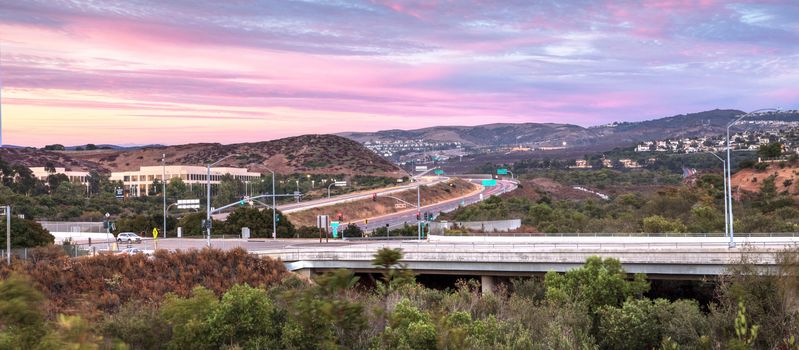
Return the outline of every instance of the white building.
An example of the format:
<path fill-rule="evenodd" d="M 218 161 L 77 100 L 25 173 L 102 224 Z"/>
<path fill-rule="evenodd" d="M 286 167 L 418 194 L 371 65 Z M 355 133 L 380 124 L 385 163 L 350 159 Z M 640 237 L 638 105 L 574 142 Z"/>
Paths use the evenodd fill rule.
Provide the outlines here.
<path fill-rule="evenodd" d="M 88 182 L 89 172 L 83 171 L 67 171 L 66 168 L 60 167 L 54 168 L 55 172 L 49 172 L 43 167 L 31 167 L 30 169 L 35 177 L 40 180 L 46 183 L 49 175 L 62 174 L 68 177 L 70 182 L 74 183 L 78 183 L 88 187 Z"/>
<path fill-rule="evenodd" d="M 150 191 L 151 186 L 155 180 L 162 181 L 162 173 L 166 173 L 166 181 L 176 178 L 180 178 L 189 187 L 199 185 L 204 187 L 207 183 L 207 168 L 202 166 L 169 165 L 165 167 L 159 166 L 143 166 L 137 171 L 111 172 L 110 181 L 121 181 L 130 194 L 130 196 L 146 196 Z M 246 183 L 254 181 L 261 177 L 261 173 L 253 173 L 244 168 L 222 167 L 212 167 L 210 181 L 211 185 L 218 185 L 222 177 L 227 174 L 231 174 L 234 178 Z"/>

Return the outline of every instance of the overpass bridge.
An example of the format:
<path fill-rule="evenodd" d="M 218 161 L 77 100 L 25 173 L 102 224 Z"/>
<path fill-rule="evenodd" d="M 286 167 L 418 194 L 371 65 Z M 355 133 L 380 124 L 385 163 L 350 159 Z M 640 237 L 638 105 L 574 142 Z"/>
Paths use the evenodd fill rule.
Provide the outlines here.
<path fill-rule="evenodd" d="M 364 273 L 376 273 L 381 271 L 370 264 L 374 254 L 380 247 L 401 248 L 404 252 L 403 264 L 418 274 L 481 276 L 483 286 L 492 286 L 495 276 L 531 276 L 551 271 L 562 272 L 582 266 L 590 255 L 619 259 L 627 273 L 644 273 L 653 279 L 696 279 L 723 274 L 728 266 L 737 262 L 746 254 L 747 260 L 766 273 L 777 271 L 777 253 L 790 248 L 799 248 L 799 237 L 744 237 L 736 239 L 737 248 L 729 248 L 727 239 L 722 237 L 469 237 L 432 236 L 426 241 L 341 242 L 296 244 L 277 249 L 253 251 L 257 255 L 282 259 L 289 270 L 308 275 L 342 268 Z"/>

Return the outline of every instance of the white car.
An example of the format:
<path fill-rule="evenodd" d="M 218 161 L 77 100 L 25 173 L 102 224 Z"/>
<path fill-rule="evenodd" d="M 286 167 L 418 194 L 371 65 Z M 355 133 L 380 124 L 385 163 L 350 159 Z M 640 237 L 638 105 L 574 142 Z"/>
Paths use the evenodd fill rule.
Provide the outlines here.
<path fill-rule="evenodd" d="M 126 248 L 117 253 L 117 255 L 132 255 L 145 253 L 140 249 L 136 248 Z"/>
<path fill-rule="evenodd" d="M 132 232 L 123 232 L 118 234 L 117 238 L 117 242 L 122 243 L 122 242 L 133 243 L 141 243 L 142 239 L 141 237 L 136 234 Z"/>

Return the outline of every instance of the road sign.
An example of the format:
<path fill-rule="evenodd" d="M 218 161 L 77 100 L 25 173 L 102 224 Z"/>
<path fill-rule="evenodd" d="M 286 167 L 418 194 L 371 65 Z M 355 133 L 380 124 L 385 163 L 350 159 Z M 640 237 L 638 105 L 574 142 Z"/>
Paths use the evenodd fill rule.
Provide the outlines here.
<path fill-rule="evenodd" d="M 419 172 L 423 172 L 428 170 L 428 167 L 426 166 L 416 166 L 415 169 L 415 171 Z"/>
<path fill-rule="evenodd" d="M 402 209 L 406 208 L 407 205 L 404 203 L 395 203 L 395 209 Z"/>
<path fill-rule="evenodd" d="M 440 169 L 437 169 L 433 172 L 437 175 L 442 175 L 444 174 L 444 170 Z"/>
<path fill-rule="evenodd" d="M 158 231 L 157 228 L 154 228 L 152 232 L 153 238 L 156 239 L 157 239 L 158 235 Z"/>
<path fill-rule="evenodd" d="M 124 189 L 119 187 L 116 187 L 115 190 L 115 196 L 117 199 L 121 199 L 124 198 Z"/>
<path fill-rule="evenodd" d="M 177 204 L 178 209 L 199 209 L 200 207 L 200 200 L 198 199 L 184 199 L 182 200 L 178 200 L 176 204 Z"/>
<path fill-rule="evenodd" d="M 497 174 L 500 175 L 507 175 L 508 173 L 508 169 L 502 168 L 501 169 L 497 169 Z"/>
<path fill-rule="evenodd" d="M 488 187 L 492 187 L 497 185 L 497 181 L 494 179 L 483 179 L 482 182 L 482 186 Z"/>
<path fill-rule="evenodd" d="M 347 182 L 345 181 L 335 181 L 334 184 L 334 186 L 339 187 L 343 187 L 347 186 Z"/>
<path fill-rule="evenodd" d="M 327 215 L 318 215 L 317 218 L 317 227 L 326 229 L 329 225 L 329 216 Z"/>
<path fill-rule="evenodd" d="M 330 224 L 333 238 L 338 238 L 338 229 L 340 225 L 341 224 L 337 221 L 332 221 Z"/>

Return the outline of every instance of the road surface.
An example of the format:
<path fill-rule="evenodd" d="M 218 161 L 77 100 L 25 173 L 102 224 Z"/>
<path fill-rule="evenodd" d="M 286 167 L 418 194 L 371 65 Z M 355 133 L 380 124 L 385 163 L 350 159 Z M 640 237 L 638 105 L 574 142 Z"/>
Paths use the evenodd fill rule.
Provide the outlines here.
<path fill-rule="evenodd" d="M 458 207 L 472 204 L 487 198 L 514 190 L 517 186 L 517 182 L 506 180 L 497 180 L 497 186 L 489 187 L 482 187 L 481 180 L 468 180 L 480 186 L 480 190 L 476 193 L 471 194 L 467 196 L 424 206 L 418 211 L 422 213 L 431 212 L 435 216 L 443 212 L 448 212 L 457 209 Z M 362 220 L 353 221 L 365 231 L 370 231 L 380 227 L 385 227 L 387 223 L 390 229 L 399 228 L 406 224 L 413 225 L 417 224 L 416 216 L 417 212 L 416 208 L 403 211 L 378 217 L 368 218 L 368 225 Z"/>
<path fill-rule="evenodd" d="M 416 188 L 417 183 L 426 186 L 434 185 L 449 179 L 443 176 L 427 176 L 415 178 L 417 182 L 403 184 L 398 186 L 388 188 L 362 191 L 344 194 L 328 198 L 324 198 L 296 203 L 288 203 L 277 205 L 277 209 L 285 214 L 320 207 L 333 205 L 341 203 L 366 199 L 371 199 L 373 194 L 384 195 L 405 191 Z M 229 214 L 229 212 L 212 215 L 215 220 L 225 220 Z M 272 200 L 262 199 L 260 200 L 267 203 Z"/>

